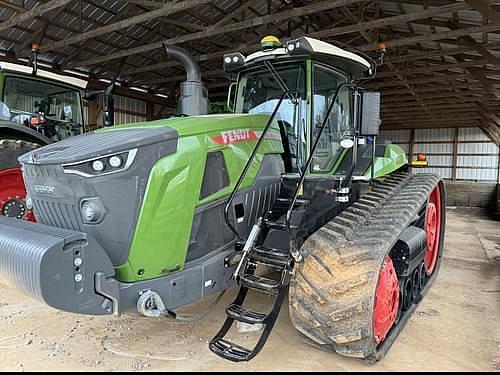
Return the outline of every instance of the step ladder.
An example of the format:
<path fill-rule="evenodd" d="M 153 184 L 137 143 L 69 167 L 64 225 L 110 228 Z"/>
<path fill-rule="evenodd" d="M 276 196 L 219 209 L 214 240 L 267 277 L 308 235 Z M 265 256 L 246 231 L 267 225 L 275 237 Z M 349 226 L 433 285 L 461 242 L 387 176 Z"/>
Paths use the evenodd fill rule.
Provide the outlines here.
<path fill-rule="evenodd" d="M 234 275 L 240 286 L 239 293 L 233 302 L 225 308 L 227 317 L 221 329 L 209 344 L 210 351 L 225 359 L 235 362 L 249 361 L 259 353 L 265 344 L 276 322 L 284 300 L 287 294 L 294 262 L 288 250 L 268 248 L 257 244 L 265 241 L 257 241 L 261 235 L 265 237 L 270 230 L 286 230 L 286 226 L 267 220 L 260 220 L 253 228 L 242 250 L 242 256 Z M 254 348 L 249 349 L 228 341 L 225 337 L 235 321 L 250 324 L 262 324 L 264 328 Z M 274 296 L 274 302 L 268 314 L 242 307 L 249 290 L 268 295 Z M 256 275 L 255 270 L 258 265 L 269 266 L 280 272 L 280 278 L 276 280 Z"/>

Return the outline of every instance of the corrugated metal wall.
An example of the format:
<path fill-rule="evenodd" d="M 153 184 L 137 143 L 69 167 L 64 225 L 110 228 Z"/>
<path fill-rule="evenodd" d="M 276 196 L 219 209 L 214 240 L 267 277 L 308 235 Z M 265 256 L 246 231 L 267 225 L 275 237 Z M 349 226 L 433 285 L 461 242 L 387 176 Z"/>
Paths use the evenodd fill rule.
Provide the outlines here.
<path fill-rule="evenodd" d="M 425 153 L 429 162 L 429 168 L 421 169 L 415 169 L 416 172 L 429 172 L 438 174 L 445 179 L 457 181 L 461 180 L 483 182 L 498 182 L 499 154 L 499 148 L 478 128 L 438 128 L 434 129 L 397 130 L 381 131 L 380 140 L 389 140 L 403 148 L 408 155 L 409 159 L 415 159 L 418 153 Z M 408 154 L 413 144 L 413 156 Z"/>

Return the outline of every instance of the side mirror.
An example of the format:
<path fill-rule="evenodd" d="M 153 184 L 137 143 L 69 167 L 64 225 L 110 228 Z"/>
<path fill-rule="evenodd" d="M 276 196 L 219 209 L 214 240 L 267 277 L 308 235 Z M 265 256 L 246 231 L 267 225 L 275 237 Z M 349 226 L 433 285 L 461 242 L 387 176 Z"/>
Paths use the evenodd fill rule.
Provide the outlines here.
<path fill-rule="evenodd" d="M 111 85 L 106 88 L 104 95 L 103 121 L 104 126 L 106 127 L 113 126 L 114 124 L 114 94 L 113 96 L 114 90 L 114 85 Z"/>
<path fill-rule="evenodd" d="M 378 136 L 381 123 L 380 112 L 380 92 L 370 91 L 364 91 L 360 93 L 360 126 L 359 128 L 361 136 Z"/>
<path fill-rule="evenodd" d="M 232 82 L 229 87 L 228 95 L 227 100 L 227 106 L 230 111 L 230 112 L 234 112 L 234 105 L 233 107 L 235 91 L 234 89 L 237 87 L 237 83 L 236 82 Z"/>

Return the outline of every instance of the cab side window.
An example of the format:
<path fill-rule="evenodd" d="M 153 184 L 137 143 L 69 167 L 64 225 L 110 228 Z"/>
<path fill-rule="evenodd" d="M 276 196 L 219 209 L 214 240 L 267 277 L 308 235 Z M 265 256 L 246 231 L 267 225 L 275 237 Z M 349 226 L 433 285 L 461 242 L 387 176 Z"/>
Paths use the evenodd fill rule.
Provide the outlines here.
<path fill-rule="evenodd" d="M 339 92 L 338 97 L 328 118 L 313 158 L 312 167 L 312 172 L 330 172 L 334 166 L 342 150 L 340 144 L 345 132 L 351 128 L 353 111 L 352 95 L 349 89 L 343 87 Z M 316 65 L 314 71 L 314 84 L 315 90 L 313 100 L 313 118 L 312 125 L 313 143 L 316 138 L 327 113 L 329 107 L 334 98 L 339 85 L 347 81 L 346 77 L 332 70 L 321 67 Z"/>

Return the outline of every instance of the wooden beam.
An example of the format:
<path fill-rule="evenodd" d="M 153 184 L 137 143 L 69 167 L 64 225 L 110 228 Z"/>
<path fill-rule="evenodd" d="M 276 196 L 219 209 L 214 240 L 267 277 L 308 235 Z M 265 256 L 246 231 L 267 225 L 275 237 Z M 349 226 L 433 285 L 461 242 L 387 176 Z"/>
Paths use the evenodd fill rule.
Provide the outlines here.
<path fill-rule="evenodd" d="M 447 39 L 448 38 L 457 38 L 466 35 L 478 33 L 492 32 L 500 30 L 500 26 L 493 24 L 465 28 L 432 34 L 424 34 L 412 37 L 398 38 L 385 41 L 386 46 L 388 49 L 425 42 Z M 374 51 L 377 47 L 375 43 L 374 43 L 357 46 L 357 48 L 362 51 Z"/>
<path fill-rule="evenodd" d="M 485 17 L 491 20 L 491 22 L 497 25 L 500 25 L 500 14 L 496 12 L 494 8 L 490 7 L 490 3 L 489 1 L 479 0 L 465 0 L 465 2 L 478 11 Z"/>
<path fill-rule="evenodd" d="M 36 6 L 1 23 L 0 24 L 0 31 L 2 31 L 12 27 L 13 26 L 35 18 L 53 10 L 66 5 L 72 1 L 70 0 L 53 0 L 49 2 L 41 5 Z"/>
<path fill-rule="evenodd" d="M 223 25 L 230 22 L 235 18 L 239 16 L 243 12 L 250 6 L 252 2 L 250 1 L 244 1 L 243 4 L 238 7 L 226 15 L 215 23 L 214 26 L 218 26 Z"/>
<path fill-rule="evenodd" d="M 465 3 L 455 3 L 453 4 L 434 8 L 430 8 L 422 11 L 409 13 L 395 16 L 386 17 L 371 21 L 356 23 L 358 24 L 340 27 L 324 30 L 310 34 L 311 37 L 318 38 L 324 38 L 339 35 L 357 32 L 361 29 L 365 30 L 381 28 L 409 22 L 415 20 L 430 17 L 462 10 L 466 10 L 471 8 L 471 6 Z"/>
<path fill-rule="evenodd" d="M 62 48 L 72 44 L 80 43 L 86 40 L 102 35 L 121 30 L 122 29 L 161 17 L 176 13 L 181 12 L 199 5 L 208 3 L 215 0 L 185 0 L 174 4 L 169 3 L 158 9 L 148 12 L 108 25 L 61 40 L 61 41 L 41 46 L 41 51 L 44 52 Z"/>
<path fill-rule="evenodd" d="M 23 13 L 27 11 L 28 9 L 21 5 L 18 5 L 5 0 L 0 0 L 0 6 L 6 8 L 10 9 L 18 13 Z"/>
<path fill-rule="evenodd" d="M 500 99 L 500 90 L 496 89 L 496 88 L 489 80 L 485 79 L 484 75 L 483 75 L 481 70 L 473 67 L 473 66 L 467 68 L 471 75 L 476 79 L 484 86 L 486 90 L 492 94 L 498 99 Z M 461 63 L 464 61 L 464 57 L 460 55 L 458 55 L 454 58 Z"/>
<path fill-rule="evenodd" d="M 410 53 L 398 56 L 390 55 L 386 56 L 384 60 L 397 64 L 405 62 L 410 62 L 423 59 L 435 57 L 451 56 L 459 54 L 467 53 L 474 50 L 477 51 L 477 49 L 469 45 L 470 46 L 465 46 L 453 48 L 447 48 L 432 50 L 428 50 L 424 52 L 414 53 Z M 494 43 L 490 43 L 486 45 L 480 45 L 487 50 L 492 49 L 496 49 L 500 48 L 500 42 L 496 42 Z"/>
<path fill-rule="evenodd" d="M 483 66 L 489 63 L 484 59 L 479 60 L 467 61 L 456 63 L 436 64 L 436 65 L 419 68 L 409 68 L 405 70 L 401 70 L 407 75 L 414 74 L 428 74 L 432 72 L 442 71 L 443 70 L 456 69 L 460 68 L 461 69 L 473 67 L 478 66 Z M 393 73 L 389 71 L 385 71 L 377 74 L 377 79 L 393 76 Z M 496 68 L 500 67 L 500 61 L 495 64 Z M 498 68 L 490 71 L 493 73 L 498 72 Z"/>
<path fill-rule="evenodd" d="M 186 74 L 184 73 L 179 75 L 167 77 L 149 81 L 143 81 L 142 83 L 145 85 L 151 85 L 167 83 L 175 82 L 185 80 L 186 78 Z M 208 70 L 202 71 L 202 77 L 204 77 L 216 75 L 222 75 L 226 72 L 222 69 L 214 69 L 212 70 Z"/>
<path fill-rule="evenodd" d="M 489 63 L 493 65 L 498 64 L 500 63 L 500 59 L 499 59 L 494 55 L 491 52 L 469 35 L 467 35 L 460 38 L 465 42 L 465 43 L 469 45 L 486 59 Z"/>
<path fill-rule="evenodd" d="M 166 5 L 171 5 L 175 4 L 176 0 L 170 0 L 165 2 L 161 2 L 152 0 L 128 0 L 128 4 L 129 3 L 146 7 L 153 8 L 161 8 L 165 6 Z"/>
<path fill-rule="evenodd" d="M 179 44 L 187 42 L 216 36 L 227 33 L 231 33 L 248 28 L 285 21 L 286 20 L 312 13 L 324 11 L 346 5 L 360 2 L 365 0 L 326 0 L 318 3 L 314 3 L 303 7 L 291 9 L 268 15 L 253 18 L 248 20 L 221 26 L 209 26 L 203 31 L 184 35 L 168 39 L 166 42 L 172 44 Z M 71 67 L 80 67 L 98 64 L 103 62 L 153 50 L 162 47 L 162 41 L 147 44 L 143 46 L 125 50 L 94 59 L 74 63 L 69 65 Z"/>

